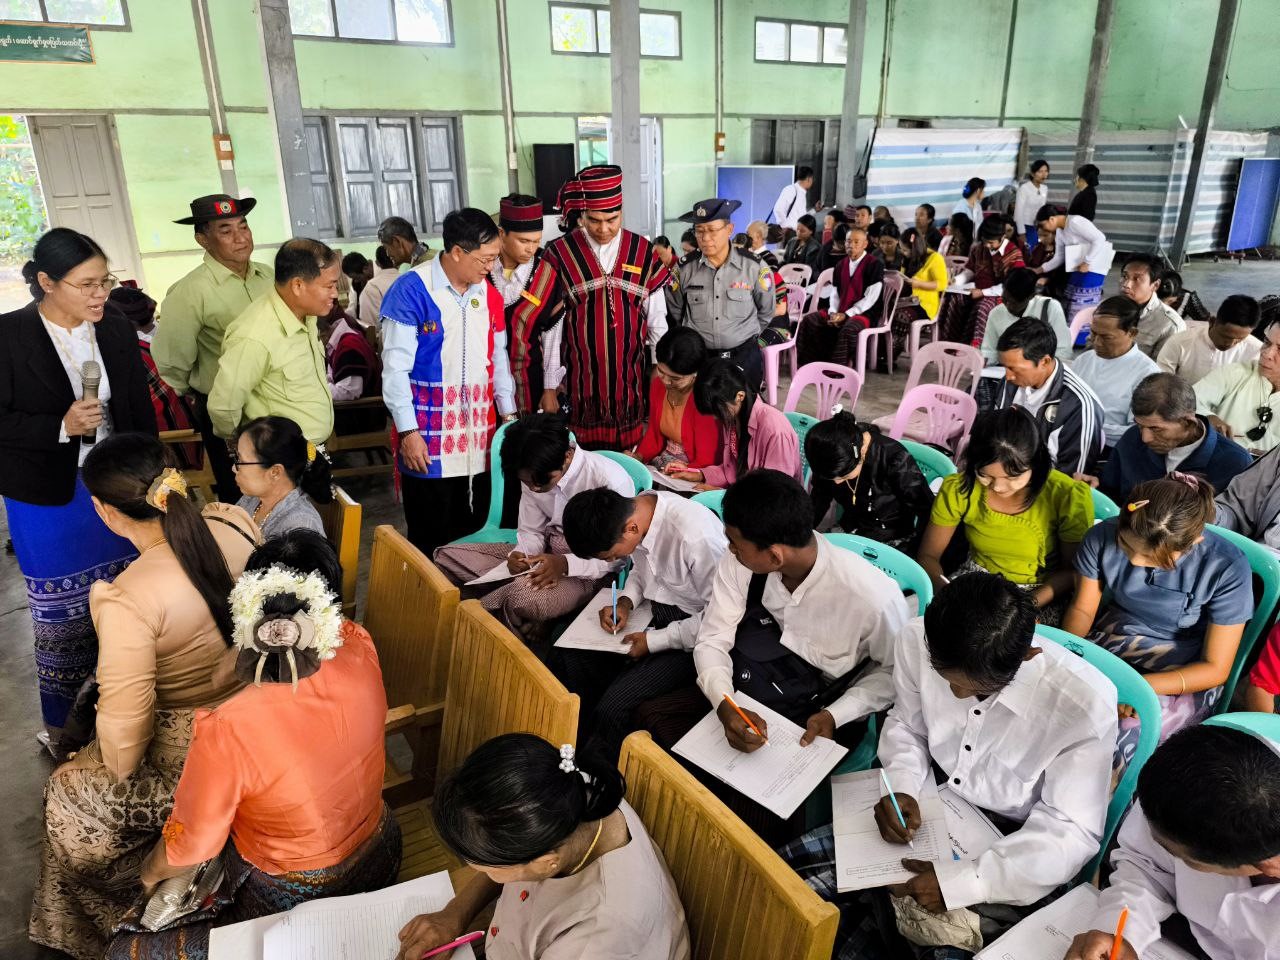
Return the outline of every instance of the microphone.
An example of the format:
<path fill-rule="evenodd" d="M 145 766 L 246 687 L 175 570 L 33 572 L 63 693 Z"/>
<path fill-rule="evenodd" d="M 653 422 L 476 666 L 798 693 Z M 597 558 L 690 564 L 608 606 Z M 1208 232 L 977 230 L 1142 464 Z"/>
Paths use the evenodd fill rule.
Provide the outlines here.
<path fill-rule="evenodd" d="M 97 400 L 102 374 L 100 366 L 97 362 L 90 360 L 83 364 L 81 375 L 83 387 L 83 400 Z M 83 435 L 81 439 L 84 446 L 92 446 L 96 441 L 96 430 L 94 433 Z"/>

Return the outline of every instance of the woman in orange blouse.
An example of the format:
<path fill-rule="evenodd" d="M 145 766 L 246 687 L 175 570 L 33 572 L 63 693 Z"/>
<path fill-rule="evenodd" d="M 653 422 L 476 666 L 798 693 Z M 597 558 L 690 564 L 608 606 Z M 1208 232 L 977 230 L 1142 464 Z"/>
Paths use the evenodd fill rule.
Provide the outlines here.
<path fill-rule="evenodd" d="M 250 684 L 220 706 L 197 714 L 194 738 L 164 834 L 143 865 L 142 880 L 147 894 L 164 880 L 220 855 L 225 874 L 213 904 L 156 933 L 145 932 L 138 922 L 141 903 L 132 910 L 106 956 L 135 960 L 179 956 L 195 960 L 206 957 L 210 928 L 286 910 L 306 900 L 374 891 L 395 881 L 401 858 L 400 832 L 382 799 L 386 700 L 377 655 L 367 631 L 340 616 L 340 567 L 330 543 L 313 531 L 293 529 L 256 550 L 231 595 L 237 674 Z"/>

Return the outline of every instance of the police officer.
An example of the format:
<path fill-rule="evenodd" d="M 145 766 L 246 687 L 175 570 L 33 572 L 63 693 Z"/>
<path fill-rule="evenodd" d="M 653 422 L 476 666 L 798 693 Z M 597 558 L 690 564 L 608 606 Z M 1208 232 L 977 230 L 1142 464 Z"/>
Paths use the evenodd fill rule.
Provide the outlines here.
<path fill-rule="evenodd" d="M 763 377 L 763 362 L 757 340 L 774 315 L 775 295 L 772 270 L 749 252 L 733 247 L 731 241 L 733 229 L 730 218 L 740 205 L 740 201 L 714 198 L 701 201 L 679 219 L 693 224 L 698 250 L 681 259 L 674 269 L 667 300 L 669 323 L 688 325 L 702 335 L 710 353 L 733 360 L 744 370 L 751 385 L 758 387 Z"/>

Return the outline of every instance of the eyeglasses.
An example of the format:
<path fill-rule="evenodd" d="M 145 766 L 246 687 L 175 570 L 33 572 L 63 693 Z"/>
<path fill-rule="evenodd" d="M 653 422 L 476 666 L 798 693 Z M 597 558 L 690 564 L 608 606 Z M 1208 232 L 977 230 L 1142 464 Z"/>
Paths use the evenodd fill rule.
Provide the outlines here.
<path fill-rule="evenodd" d="M 59 281 L 77 290 L 84 296 L 92 296 L 95 291 L 100 291 L 107 294 L 119 284 L 119 279 L 114 275 L 109 275 L 105 278 L 100 280 L 93 280 L 76 283 L 72 283 L 65 281 Z"/>
<path fill-rule="evenodd" d="M 1274 414 L 1272 409 L 1268 406 L 1257 407 L 1256 414 L 1259 420 L 1259 424 L 1252 429 L 1246 432 L 1246 437 L 1251 441 L 1255 442 L 1261 440 L 1267 431 L 1268 424 L 1272 421 Z"/>
<path fill-rule="evenodd" d="M 488 272 L 500 258 L 498 254 L 488 257 L 481 257 L 470 251 L 465 252 L 471 257 Z"/>
<path fill-rule="evenodd" d="M 233 466 L 239 467 L 246 466 L 268 466 L 264 462 L 256 461 L 245 461 L 233 456 L 232 461 Z"/>

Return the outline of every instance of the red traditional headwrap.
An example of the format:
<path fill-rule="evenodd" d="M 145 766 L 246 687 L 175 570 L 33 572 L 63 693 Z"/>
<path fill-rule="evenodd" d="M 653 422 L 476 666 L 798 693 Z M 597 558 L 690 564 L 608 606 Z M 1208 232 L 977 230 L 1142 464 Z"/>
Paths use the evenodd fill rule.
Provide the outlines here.
<path fill-rule="evenodd" d="M 615 165 L 597 165 L 585 168 L 578 173 L 577 177 L 583 198 L 584 209 L 605 212 L 622 209 L 622 169 Z"/>
<path fill-rule="evenodd" d="M 541 200 L 536 199 L 528 203 L 516 203 L 509 197 L 500 199 L 499 226 L 505 231 L 522 233 L 527 232 L 541 232 L 543 228 L 543 208 Z"/>

